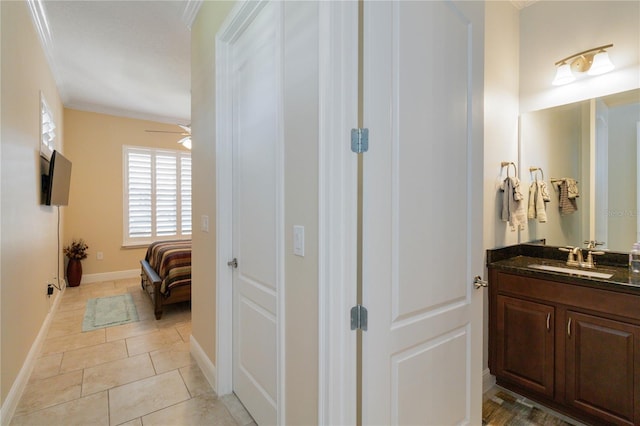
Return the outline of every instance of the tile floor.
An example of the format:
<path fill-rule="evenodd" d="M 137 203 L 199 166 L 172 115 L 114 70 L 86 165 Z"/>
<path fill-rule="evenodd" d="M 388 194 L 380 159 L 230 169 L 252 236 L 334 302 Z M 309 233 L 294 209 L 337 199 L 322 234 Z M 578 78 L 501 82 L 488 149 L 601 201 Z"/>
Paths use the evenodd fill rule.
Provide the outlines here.
<path fill-rule="evenodd" d="M 191 315 L 189 303 L 167 305 L 161 320 L 155 320 L 150 299 L 140 288 L 139 278 L 87 284 L 65 290 L 53 320 L 41 352 L 10 425 L 120 425 L 135 426 L 162 425 L 205 425 L 238 426 L 255 425 L 252 419 L 234 395 L 217 398 L 190 353 Z M 87 332 L 81 331 L 86 301 L 91 298 L 110 296 L 130 292 L 137 307 L 140 321 L 118 326 Z"/>

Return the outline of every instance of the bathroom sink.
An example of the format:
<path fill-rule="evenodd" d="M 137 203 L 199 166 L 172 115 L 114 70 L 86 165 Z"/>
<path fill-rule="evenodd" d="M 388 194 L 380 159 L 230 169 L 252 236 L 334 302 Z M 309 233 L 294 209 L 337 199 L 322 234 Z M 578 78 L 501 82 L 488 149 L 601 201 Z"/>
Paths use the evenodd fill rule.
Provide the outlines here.
<path fill-rule="evenodd" d="M 527 267 L 531 268 L 549 271 L 555 272 L 559 272 L 574 275 L 585 276 L 585 277 L 606 279 L 611 278 L 614 274 L 610 273 L 600 272 L 588 270 L 576 269 L 565 267 L 556 266 L 540 264 L 532 264 Z"/>

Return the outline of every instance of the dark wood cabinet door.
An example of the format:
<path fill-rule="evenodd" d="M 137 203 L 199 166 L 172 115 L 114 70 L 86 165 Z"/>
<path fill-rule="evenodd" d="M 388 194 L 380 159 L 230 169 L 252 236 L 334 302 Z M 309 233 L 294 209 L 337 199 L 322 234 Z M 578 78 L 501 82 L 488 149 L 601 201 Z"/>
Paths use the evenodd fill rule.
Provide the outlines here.
<path fill-rule="evenodd" d="M 588 413 L 598 417 L 611 424 L 626 424 L 631 425 L 640 420 L 638 414 L 640 410 L 640 381 L 638 375 L 640 368 L 640 327 L 586 314 L 568 311 L 567 316 L 566 372 L 566 391 L 567 403 Z"/>
<path fill-rule="evenodd" d="M 554 307 L 547 305 L 501 295 L 497 295 L 496 371 L 497 375 L 516 384 L 551 398 L 554 397 Z"/>

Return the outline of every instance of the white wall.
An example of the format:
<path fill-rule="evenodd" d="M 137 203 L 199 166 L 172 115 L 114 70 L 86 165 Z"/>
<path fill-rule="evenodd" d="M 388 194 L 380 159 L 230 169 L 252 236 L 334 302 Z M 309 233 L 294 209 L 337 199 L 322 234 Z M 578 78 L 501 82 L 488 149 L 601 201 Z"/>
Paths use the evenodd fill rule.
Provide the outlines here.
<path fill-rule="evenodd" d="M 518 68 L 519 46 L 519 20 L 518 11 L 510 2 L 498 1 L 488 1 L 485 7 L 485 62 L 484 161 L 484 233 L 483 238 L 485 250 L 518 243 L 518 233 L 510 230 L 506 223 L 502 222 L 499 215 L 501 199 L 499 187 L 506 174 L 506 170 L 502 170 L 500 165 L 502 161 L 518 162 L 518 122 L 519 102 L 518 93 L 519 83 Z M 487 296 L 485 302 L 483 368 L 488 366 L 488 316 Z"/>
<path fill-rule="evenodd" d="M 524 112 L 578 101 L 640 87 L 640 1 L 539 1 L 521 11 L 520 18 L 520 111 Z M 550 85 L 556 73 L 555 62 L 576 53 L 611 43 L 615 44 L 609 51 L 609 55 L 616 68 L 613 72 L 594 77 L 585 76 L 573 83 L 557 87 Z"/>

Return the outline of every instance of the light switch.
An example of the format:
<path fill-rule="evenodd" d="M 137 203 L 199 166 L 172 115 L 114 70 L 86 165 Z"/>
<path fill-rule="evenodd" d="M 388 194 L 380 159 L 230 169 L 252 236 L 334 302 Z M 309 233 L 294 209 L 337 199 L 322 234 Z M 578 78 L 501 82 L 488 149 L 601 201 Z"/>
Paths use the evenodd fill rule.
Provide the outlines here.
<path fill-rule="evenodd" d="M 201 218 L 201 231 L 204 232 L 209 232 L 209 216 L 207 215 L 202 215 Z"/>
<path fill-rule="evenodd" d="M 298 255 L 299 256 L 304 257 L 304 226 L 295 225 L 293 228 L 293 251 L 294 255 Z"/>

